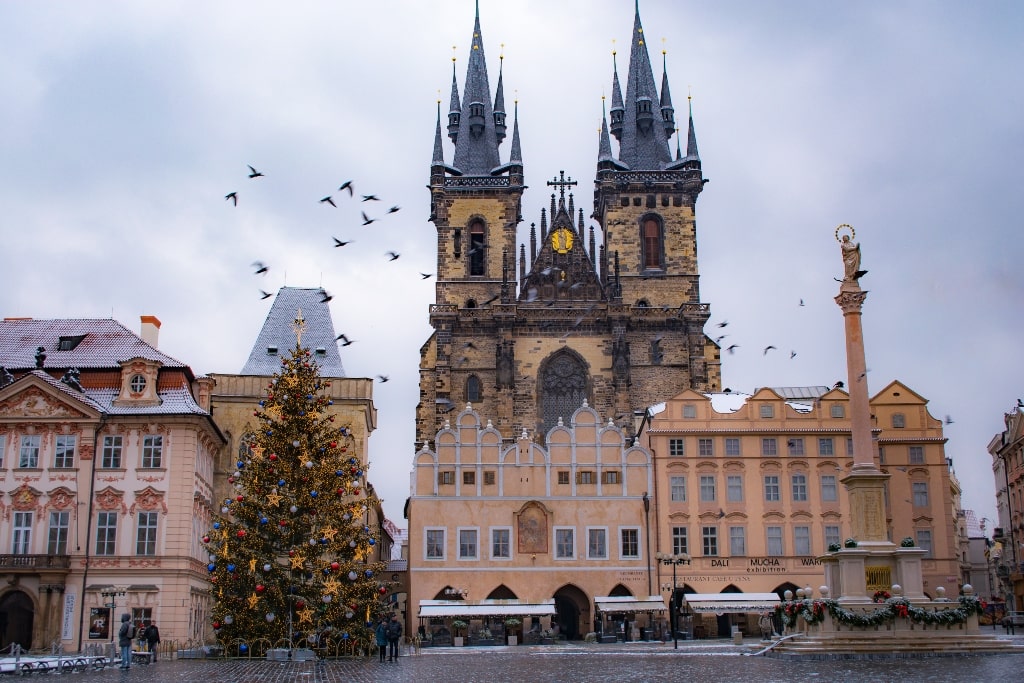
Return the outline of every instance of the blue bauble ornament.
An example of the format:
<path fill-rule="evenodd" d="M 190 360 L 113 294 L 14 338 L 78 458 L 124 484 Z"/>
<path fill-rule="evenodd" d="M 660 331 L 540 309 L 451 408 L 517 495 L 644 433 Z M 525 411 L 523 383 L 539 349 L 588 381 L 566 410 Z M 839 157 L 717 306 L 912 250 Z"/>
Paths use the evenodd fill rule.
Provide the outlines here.
<path fill-rule="evenodd" d="M 267 436 L 271 436 L 273 435 L 273 431 L 271 430 L 267 430 L 266 434 Z"/>
<path fill-rule="evenodd" d="M 321 540 L 321 544 L 325 544 L 329 543 L 329 540 L 326 538 L 322 538 Z"/>
<path fill-rule="evenodd" d="M 221 528 L 221 524 L 219 522 L 215 522 L 213 525 L 214 530 L 215 529 L 219 529 Z"/>
<path fill-rule="evenodd" d="M 344 472 L 341 470 L 336 470 L 336 476 L 340 476 L 338 477 L 344 476 Z"/>
<path fill-rule="evenodd" d="M 342 639 L 348 640 L 350 637 L 348 632 L 344 632 L 342 637 L 344 638 Z"/>
<path fill-rule="evenodd" d="M 239 645 L 239 651 L 243 653 L 248 651 L 248 646 L 244 643 L 243 643 Z"/>
<path fill-rule="evenodd" d="M 215 564 L 213 563 L 209 563 L 207 566 L 208 571 L 210 572 L 214 572 L 215 570 Z"/>
<path fill-rule="evenodd" d="M 372 538 L 368 540 L 369 545 L 373 546 L 374 544 L 375 546 L 375 539 L 372 539 Z"/>
<path fill-rule="evenodd" d="M 311 401 L 315 397 L 311 394 L 307 394 L 306 399 Z"/>
<path fill-rule="evenodd" d="M 356 464 L 356 460 L 354 458 L 350 458 L 349 463 L 350 465 L 354 465 Z"/>
<path fill-rule="evenodd" d="M 299 413 L 300 416 L 304 416 L 305 415 L 305 411 L 300 410 Z"/>
<path fill-rule="evenodd" d="M 235 565 L 233 564 L 229 564 L 227 567 L 228 572 L 229 572 L 233 573 L 235 570 Z"/>
<path fill-rule="evenodd" d="M 321 571 L 323 571 L 324 575 L 328 575 L 330 573 L 330 569 L 329 568 L 325 568 Z"/>
<path fill-rule="evenodd" d="M 258 404 L 262 407 L 265 406 L 265 401 L 261 400 Z"/>
<path fill-rule="evenodd" d="M 265 517 L 261 517 L 260 519 L 260 523 L 263 524 L 267 524 L 269 520 Z"/>
<path fill-rule="evenodd" d="M 328 405 L 333 405 L 333 400 L 328 400 Z"/>
<path fill-rule="evenodd" d="M 373 571 L 368 569 L 364 571 L 366 578 L 371 578 L 373 575 Z"/>
<path fill-rule="evenodd" d="M 315 491 L 310 491 L 310 495 L 312 498 L 316 498 L 318 495 L 317 491 L 313 490 Z"/>
<path fill-rule="evenodd" d="M 278 482 L 278 486 L 282 487 L 286 485 L 286 481 L 284 479 L 280 479 Z"/>
<path fill-rule="evenodd" d="M 240 460 L 236 462 L 236 465 L 239 470 L 240 469 L 244 468 L 245 464 L 245 462 L 241 460 Z"/>

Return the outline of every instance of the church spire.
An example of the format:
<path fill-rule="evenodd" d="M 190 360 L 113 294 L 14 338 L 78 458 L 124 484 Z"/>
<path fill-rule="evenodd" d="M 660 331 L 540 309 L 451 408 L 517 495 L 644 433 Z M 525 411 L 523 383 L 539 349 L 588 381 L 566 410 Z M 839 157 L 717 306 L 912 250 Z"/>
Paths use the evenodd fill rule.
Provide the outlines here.
<path fill-rule="evenodd" d="M 686 159 L 698 162 L 698 166 L 700 160 L 697 145 L 692 112 L 692 96 L 688 96 L 689 110 L 688 136 L 687 151 Z"/>
<path fill-rule="evenodd" d="M 440 116 L 441 112 L 440 107 L 441 101 L 439 97 L 437 101 L 437 118 L 433 151 L 432 162 L 432 166 L 444 165 L 442 139 L 441 121 Z"/>
<path fill-rule="evenodd" d="M 496 139 L 499 146 L 506 136 L 506 125 L 505 121 L 506 117 L 503 92 L 503 61 L 504 57 L 503 52 L 499 55 L 499 76 L 493 110 L 493 113 Z"/>
<path fill-rule="evenodd" d="M 479 15 L 479 7 L 477 3 L 472 39 L 457 135 L 453 166 L 467 176 L 487 176 L 500 165 L 498 151 L 499 136 L 495 124 L 494 110 L 491 100 Z"/>
<path fill-rule="evenodd" d="M 614 49 L 612 53 L 613 59 L 612 105 L 610 110 L 611 122 L 610 132 L 620 141 L 623 127 L 624 106 L 617 68 L 616 52 Z"/>
<path fill-rule="evenodd" d="M 518 121 L 518 99 L 514 104 L 514 114 L 513 133 L 511 145 L 509 164 L 517 166 L 523 166 Z"/>
<path fill-rule="evenodd" d="M 448 117 L 448 134 L 453 143 L 457 142 L 461 115 L 461 110 L 458 87 L 455 67 L 456 59 L 453 53 L 452 62 L 453 66 L 450 105 Z"/>
<path fill-rule="evenodd" d="M 662 49 L 663 61 L 663 75 L 660 98 L 660 106 L 664 128 L 667 138 L 671 138 L 675 131 L 674 109 L 672 105 L 671 97 L 667 73 L 667 55 L 666 50 Z"/>
<path fill-rule="evenodd" d="M 658 95 L 637 3 L 631 42 L 630 59 L 624 106 L 622 132 L 620 137 L 619 160 L 633 170 L 659 170 L 672 161 L 665 126 L 655 120 L 654 103 Z"/>

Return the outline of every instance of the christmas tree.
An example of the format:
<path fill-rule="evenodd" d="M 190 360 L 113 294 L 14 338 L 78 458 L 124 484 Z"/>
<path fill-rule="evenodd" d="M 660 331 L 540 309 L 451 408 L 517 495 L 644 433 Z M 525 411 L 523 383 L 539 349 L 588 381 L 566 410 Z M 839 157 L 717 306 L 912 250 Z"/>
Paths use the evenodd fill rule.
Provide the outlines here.
<path fill-rule="evenodd" d="M 296 320 L 297 345 L 268 386 L 266 397 L 254 413 L 260 425 L 249 444 L 248 456 L 241 456 L 228 480 L 236 495 L 225 500 L 219 516 L 203 541 L 209 553 L 208 568 L 214 596 L 213 627 L 219 642 L 244 654 L 262 640 L 278 647 L 283 639 L 316 647 L 341 642 L 357 648 L 373 642 L 372 623 L 385 609 L 386 586 L 379 579 L 385 563 L 371 561 L 379 530 L 370 526 L 368 514 L 379 502 L 365 484 L 366 466 L 356 454 L 348 427 L 334 424 L 334 416 L 326 413 L 332 402 L 321 392 L 330 386 L 321 377 L 308 349 L 301 348 L 301 310 Z"/>

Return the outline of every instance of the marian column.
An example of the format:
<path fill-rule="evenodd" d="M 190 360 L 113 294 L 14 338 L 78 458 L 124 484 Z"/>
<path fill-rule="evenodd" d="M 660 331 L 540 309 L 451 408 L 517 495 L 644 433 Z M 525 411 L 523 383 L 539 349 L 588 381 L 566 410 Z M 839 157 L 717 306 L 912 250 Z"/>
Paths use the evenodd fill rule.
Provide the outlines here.
<path fill-rule="evenodd" d="M 860 245 L 854 241 L 855 232 L 851 226 L 843 224 L 836 229 L 835 235 L 840 244 L 844 267 L 844 277 L 835 300 L 842 310 L 844 317 L 848 380 L 847 385 L 850 398 L 851 427 L 854 463 L 851 474 L 842 480 L 848 491 L 850 503 L 850 520 L 853 536 L 861 545 L 892 545 L 888 538 L 884 502 L 884 486 L 890 475 L 879 470 L 875 462 L 863 333 L 861 319 L 861 310 L 867 294 L 859 285 L 859 280 L 867 271 L 861 269 Z"/>

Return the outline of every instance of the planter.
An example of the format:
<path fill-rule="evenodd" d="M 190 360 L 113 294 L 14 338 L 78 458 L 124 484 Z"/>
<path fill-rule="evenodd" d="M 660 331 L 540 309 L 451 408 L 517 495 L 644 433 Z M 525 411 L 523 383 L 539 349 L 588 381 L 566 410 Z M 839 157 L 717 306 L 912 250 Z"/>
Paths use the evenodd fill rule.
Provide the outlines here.
<path fill-rule="evenodd" d="M 507 636 L 507 642 L 509 646 L 515 646 L 518 644 L 518 640 L 517 636 L 513 635 L 509 635 L 511 636 Z"/>
<path fill-rule="evenodd" d="M 492 646 L 496 645 L 496 641 L 492 638 L 482 638 L 477 640 L 475 644 L 479 646 Z"/>
<path fill-rule="evenodd" d="M 464 644 L 464 640 L 462 636 L 457 636 L 453 637 L 453 645 L 456 647 L 462 647 Z"/>

